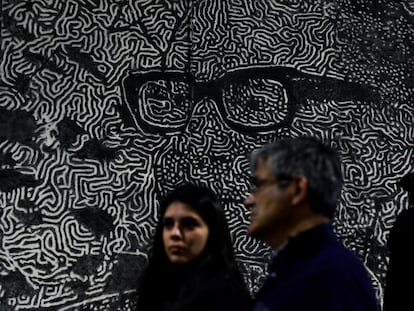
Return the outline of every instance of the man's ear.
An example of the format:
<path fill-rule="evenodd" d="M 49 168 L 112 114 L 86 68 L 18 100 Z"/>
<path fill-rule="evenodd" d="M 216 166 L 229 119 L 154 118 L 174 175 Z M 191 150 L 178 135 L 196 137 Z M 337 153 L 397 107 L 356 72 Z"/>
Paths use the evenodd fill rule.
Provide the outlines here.
<path fill-rule="evenodd" d="M 306 177 L 301 175 L 297 176 L 295 176 L 294 181 L 294 194 L 292 198 L 292 204 L 297 205 L 307 200 L 308 192 L 308 182 Z"/>

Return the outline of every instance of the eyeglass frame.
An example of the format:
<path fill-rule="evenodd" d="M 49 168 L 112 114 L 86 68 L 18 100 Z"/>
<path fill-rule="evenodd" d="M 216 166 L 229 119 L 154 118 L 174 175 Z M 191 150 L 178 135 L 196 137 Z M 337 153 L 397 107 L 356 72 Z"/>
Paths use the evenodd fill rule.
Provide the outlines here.
<path fill-rule="evenodd" d="M 276 179 L 262 179 L 258 178 L 255 176 L 251 176 L 250 180 L 250 184 L 249 193 L 253 194 L 258 192 L 261 189 L 266 186 L 271 185 L 278 185 L 282 187 L 282 188 L 285 187 L 291 183 L 294 178 L 295 177 L 290 175 L 284 174 L 279 174 Z"/>
<path fill-rule="evenodd" d="M 128 113 L 136 127 L 142 128 L 150 133 L 165 133 L 173 131 L 165 126 L 157 126 L 147 123 L 143 118 L 138 118 L 134 112 L 134 105 L 137 105 L 137 100 L 141 87 L 147 82 L 166 81 L 184 82 L 188 84 L 193 108 L 195 104 L 204 98 L 208 98 L 214 100 L 224 121 L 233 129 L 241 133 L 257 133 L 273 131 L 281 128 L 285 128 L 291 124 L 298 108 L 304 99 L 312 99 L 312 91 L 319 91 L 320 87 L 326 94 L 326 99 L 339 96 L 346 100 L 365 100 L 373 101 L 376 94 L 369 90 L 363 85 L 331 77 L 308 74 L 291 67 L 279 66 L 256 66 L 235 69 L 227 72 L 216 80 L 204 82 L 198 81 L 189 72 L 156 69 L 142 72 L 130 72 L 122 81 L 122 91 L 123 102 L 127 104 L 127 109 L 119 108 L 124 117 Z M 285 118 L 280 122 L 269 125 L 247 125 L 235 122 L 229 118 L 229 114 L 223 102 L 223 91 L 227 85 L 254 79 L 264 79 L 273 80 L 280 83 L 286 92 L 287 100 L 287 113 Z M 305 89 L 299 90 L 293 87 L 292 81 L 310 83 L 310 90 Z M 174 131 L 180 131 L 186 128 L 192 114 L 190 112 L 187 119 L 181 126 L 177 126 Z"/>

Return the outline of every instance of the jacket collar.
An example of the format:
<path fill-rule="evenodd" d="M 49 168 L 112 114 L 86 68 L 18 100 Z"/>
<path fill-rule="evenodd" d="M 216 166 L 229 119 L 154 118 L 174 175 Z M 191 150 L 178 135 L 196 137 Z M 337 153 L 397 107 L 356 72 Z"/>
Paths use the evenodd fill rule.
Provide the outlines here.
<path fill-rule="evenodd" d="M 327 244 L 336 243 L 337 239 L 331 224 L 321 224 L 302 232 L 295 236 L 290 238 L 286 244 L 280 249 L 274 252 L 268 270 L 271 272 L 275 272 L 284 267 L 293 265 L 297 262 L 312 256 L 314 254 L 323 246 Z"/>

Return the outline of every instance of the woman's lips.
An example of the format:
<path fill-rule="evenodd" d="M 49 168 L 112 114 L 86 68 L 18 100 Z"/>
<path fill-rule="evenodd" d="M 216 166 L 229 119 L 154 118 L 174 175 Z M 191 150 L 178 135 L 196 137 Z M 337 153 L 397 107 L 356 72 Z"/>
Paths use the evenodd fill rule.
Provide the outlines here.
<path fill-rule="evenodd" d="M 180 246 L 171 246 L 169 247 L 168 248 L 169 252 L 171 252 L 173 254 L 180 254 L 184 252 L 184 247 Z"/>

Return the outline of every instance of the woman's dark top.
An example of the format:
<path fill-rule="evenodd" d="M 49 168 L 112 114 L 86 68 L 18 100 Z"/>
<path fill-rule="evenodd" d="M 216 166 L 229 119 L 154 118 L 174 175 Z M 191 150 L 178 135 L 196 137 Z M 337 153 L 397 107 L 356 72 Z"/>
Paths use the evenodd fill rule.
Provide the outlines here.
<path fill-rule="evenodd" d="M 166 311 L 213 311 L 244 311 L 242 310 L 250 311 L 250 299 L 247 295 L 247 293 L 238 288 L 223 274 L 212 275 L 210 279 L 205 280 L 204 282 L 193 289 L 194 291 L 186 295 L 181 297 L 180 301 L 174 301 L 174 298 L 167 302 L 164 309 Z"/>
<path fill-rule="evenodd" d="M 239 281 L 234 280 L 226 272 L 212 269 L 194 269 L 186 267 L 165 278 L 165 283 L 159 286 L 159 291 L 145 294 L 147 296 L 154 296 L 150 299 L 146 299 L 145 306 L 138 304 L 138 311 L 238 311 L 251 311 L 251 299 L 249 293 Z"/>

